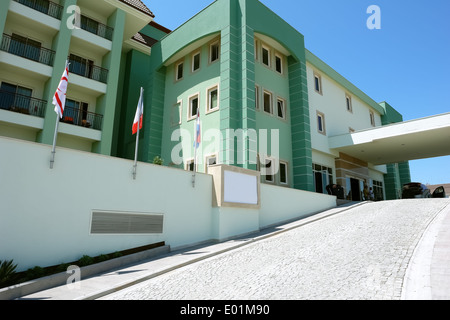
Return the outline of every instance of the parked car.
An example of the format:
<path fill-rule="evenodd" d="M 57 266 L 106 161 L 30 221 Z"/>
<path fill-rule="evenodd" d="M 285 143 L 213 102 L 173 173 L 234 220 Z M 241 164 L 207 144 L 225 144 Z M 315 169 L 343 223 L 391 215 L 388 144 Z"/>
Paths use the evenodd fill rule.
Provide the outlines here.
<path fill-rule="evenodd" d="M 402 199 L 425 198 L 444 198 L 446 197 L 445 190 L 443 186 L 441 186 L 435 189 L 433 193 L 431 193 L 431 190 L 425 185 L 421 183 L 413 182 L 411 183 L 405 184 L 402 189 Z"/>

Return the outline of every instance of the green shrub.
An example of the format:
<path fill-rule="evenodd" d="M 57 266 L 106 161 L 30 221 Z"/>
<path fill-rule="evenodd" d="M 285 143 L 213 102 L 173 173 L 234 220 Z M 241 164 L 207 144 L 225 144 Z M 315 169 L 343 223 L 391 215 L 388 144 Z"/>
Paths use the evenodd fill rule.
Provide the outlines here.
<path fill-rule="evenodd" d="M 17 267 L 17 264 L 13 264 L 13 260 L 7 261 L 8 260 L 2 261 L 0 259 L 0 287 L 4 287 L 10 285 L 13 281 L 15 277 L 16 273 L 15 271 Z"/>
<path fill-rule="evenodd" d="M 46 274 L 45 270 L 41 267 L 37 266 L 33 267 L 35 268 L 31 268 L 26 271 L 26 278 L 27 280 L 31 280 L 39 278 L 44 277 Z"/>
<path fill-rule="evenodd" d="M 90 265 L 94 263 L 94 258 L 91 257 L 87 255 L 84 255 L 83 257 L 78 260 L 78 262 L 77 262 L 79 267 L 82 267 Z"/>
<path fill-rule="evenodd" d="M 153 160 L 153 164 L 158 165 L 163 165 L 164 161 L 163 159 L 162 159 L 158 156 L 156 156 Z"/>

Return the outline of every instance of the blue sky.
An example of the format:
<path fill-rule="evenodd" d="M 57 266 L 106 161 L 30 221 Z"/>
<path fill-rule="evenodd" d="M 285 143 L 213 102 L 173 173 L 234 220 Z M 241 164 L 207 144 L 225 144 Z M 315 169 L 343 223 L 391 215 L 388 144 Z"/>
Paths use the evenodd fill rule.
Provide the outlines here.
<path fill-rule="evenodd" d="M 449 22 L 450 0 L 340 0 L 262 0 L 260 1 L 305 36 L 305 47 L 312 52 L 377 102 L 387 101 L 402 114 L 405 120 L 410 120 L 450 112 L 450 26 Z M 156 16 L 155 21 L 169 29 L 173 30 L 214 1 L 212 0 L 197 0 L 193 1 L 179 0 L 143 0 Z M 450 183 L 450 156 L 410 162 L 412 180 L 433 184 Z M 368 30 L 366 23 L 371 14 L 366 13 L 369 5 L 377 5 L 381 11 L 381 30 Z"/>

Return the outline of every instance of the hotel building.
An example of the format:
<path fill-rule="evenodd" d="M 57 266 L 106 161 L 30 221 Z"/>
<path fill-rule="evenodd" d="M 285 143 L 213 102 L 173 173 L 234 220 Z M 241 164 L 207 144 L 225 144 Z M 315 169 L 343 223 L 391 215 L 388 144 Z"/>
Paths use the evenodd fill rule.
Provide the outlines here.
<path fill-rule="evenodd" d="M 172 32 L 153 21 L 154 14 L 139 0 L 64 0 L 52 2 L 45 0 L 7 0 L 0 3 L 0 32 L 3 36 L 0 49 L 0 135 L 46 144 L 52 144 L 56 116 L 51 102 L 66 60 L 70 60 L 70 78 L 65 113 L 59 129 L 58 146 L 129 159 L 134 158 L 135 138 L 130 132 L 139 97 L 140 87 L 144 87 L 144 120 L 138 160 L 151 163 L 156 156 L 163 158 L 167 166 L 207 173 L 208 164 L 229 164 L 252 170 L 262 170 L 261 182 L 289 188 L 326 193 L 328 185 L 337 184 L 343 187 L 341 197 L 350 200 L 363 200 L 363 186 L 373 188 L 376 200 L 398 198 L 402 184 L 410 181 L 409 163 L 373 164 L 330 146 L 330 138 L 402 121 L 402 116 L 386 102 L 377 103 L 315 55 L 305 48 L 303 35 L 257 0 L 217 0 Z M 200 153 L 195 164 L 193 141 L 197 110 L 199 110 L 203 135 Z M 73 6 L 79 6 L 81 17 L 76 29 L 68 27 L 74 16 Z M 267 148 L 260 147 L 266 141 Z"/>

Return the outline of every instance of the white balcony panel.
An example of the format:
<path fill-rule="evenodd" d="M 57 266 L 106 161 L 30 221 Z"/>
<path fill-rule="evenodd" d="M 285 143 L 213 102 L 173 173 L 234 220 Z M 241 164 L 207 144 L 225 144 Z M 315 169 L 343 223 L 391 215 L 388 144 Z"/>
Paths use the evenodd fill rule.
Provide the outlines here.
<path fill-rule="evenodd" d="M 103 83 L 84 77 L 78 75 L 70 72 L 69 77 L 69 81 L 68 90 L 70 90 L 71 86 L 75 86 L 77 91 L 86 91 L 90 92 L 87 94 L 97 97 L 103 94 L 106 94 L 107 89 L 107 85 Z"/>
<path fill-rule="evenodd" d="M 37 117 L 32 116 L 14 112 L 7 110 L 0 109 L 0 122 L 17 125 L 23 127 L 31 128 L 37 131 L 43 129 L 44 123 L 44 119 Z"/>
<path fill-rule="evenodd" d="M 101 131 L 96 130 L 82 127 L 70 124 L 63 123 L 59 123 L 59 133 L 60 133 L 81 138 L 91 141 L 96 142 L 101 141 L 102 134 Z"/>
<path fill-rule="evenodd" d="M 48 78 L 52 77 L 52 72 L 53 68 L 35 61 L 24 58 L 2 51 L 0 51 L 0 62 L 16 68 L 16 69 L 20 69 L 24 72 L 28 73 L 31 72 Z"/>
<path fill-rule="evenodd" d="M 22 17 L 22 23 L 24 23 L 28 20 L 32 20 L 35 24 L 36 23 L 40 25 L 44 25 L 54 30 L 59 31 L 61 27 L 61 22 L 57 19 L 45 14 L 14 1 L 11 1 L 10 7 L 10 11 Z"/>

